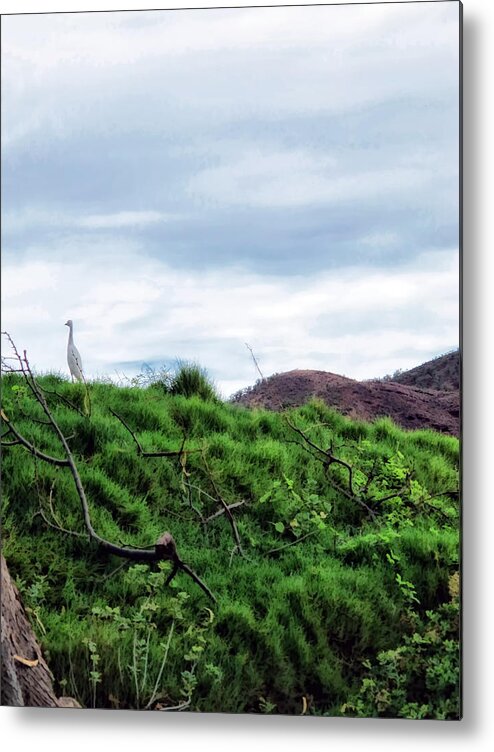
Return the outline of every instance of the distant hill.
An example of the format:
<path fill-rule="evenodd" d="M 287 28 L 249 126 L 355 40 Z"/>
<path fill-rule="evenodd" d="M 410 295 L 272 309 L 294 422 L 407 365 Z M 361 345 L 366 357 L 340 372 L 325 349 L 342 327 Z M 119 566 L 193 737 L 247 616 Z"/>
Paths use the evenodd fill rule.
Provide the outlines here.
<path fill-rule="evenodd" d="M 397 383 L 429 389 L 448 391 L 460 390 L 460 358 L 459 349 L 457 351 L 445 354 L 407 371 L 396 373 L 386 379 Z"/>
<path fill-rule="evenodd" d="M 459 381 L 459 353 L 452 353 L 413 369 L 381 380 L 359 381 L 328 372 L 312 370 L 295 370 L 271 376 L 240 392 L 231 399 L 235 402 L 252 407 L 261 407 L 276 411 L 302 405 L 313 397 L 319 398 L 345 415 L 362 420 L 371 420 L 383 416 L 389 416 L 399 425 L 407 429 L 430 428 L 448 434 L 458 436 L 460 431 L 460 409 L 458 385 Z M 438 389 L 426 386 L 427 383 L 446 385 Z"/>

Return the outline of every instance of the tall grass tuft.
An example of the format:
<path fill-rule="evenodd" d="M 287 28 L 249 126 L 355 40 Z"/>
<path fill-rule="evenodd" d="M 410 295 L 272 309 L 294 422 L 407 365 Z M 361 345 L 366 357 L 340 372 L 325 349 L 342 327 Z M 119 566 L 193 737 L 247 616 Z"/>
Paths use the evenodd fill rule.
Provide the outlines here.
<path fill-rule="evenodd" d="M 194 362 L 182 361 L 178 361 L 176 371 L 171 378 L 169 390 L 172 395 L 181 395 L 187 397 L 197 396 L 206 401 L 218 401 L 219 398 L 214 384 L 207 371 L 198 364 Z"/>

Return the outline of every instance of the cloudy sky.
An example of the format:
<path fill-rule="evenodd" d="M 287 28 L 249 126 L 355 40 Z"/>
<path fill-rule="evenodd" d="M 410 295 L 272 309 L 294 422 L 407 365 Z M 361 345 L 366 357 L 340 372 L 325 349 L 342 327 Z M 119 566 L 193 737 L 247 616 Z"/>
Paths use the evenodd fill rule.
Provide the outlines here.
<path fill-rule="evenodd" d="M 314 368 L 366 379 L 413 366 L 458 346 L 458 93 L 458 2 L 371 5 L 10 16 L 2 19 L 2 323 L 39 370 L 67 371 L 65 319 L 74 319 L 75 336 L 88 376 L 134 375 L 148 366 L 173 365 L 177 358 L 197 360 L 210 371 L 225 397 L 258 377 L 245 344 L 253 347 L 264 375 L 296 368 Z"/>

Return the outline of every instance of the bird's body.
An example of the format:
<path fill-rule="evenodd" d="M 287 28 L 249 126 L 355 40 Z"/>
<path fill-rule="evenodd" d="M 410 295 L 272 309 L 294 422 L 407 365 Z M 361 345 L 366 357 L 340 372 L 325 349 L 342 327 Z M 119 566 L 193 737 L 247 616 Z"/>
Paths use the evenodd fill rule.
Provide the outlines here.
<path fill-rule="evenodd" d="M 65 325 L 69 327 L 69 336 L 67 348 L 67 360 L 72 379 L 72 382 L 75 379 L 79 381 L 84 381 L 84 377 L 82 367 L 82 360 L 80 354 L 73 341 L 73 324 L 72 320 L 68 320 Z"/>

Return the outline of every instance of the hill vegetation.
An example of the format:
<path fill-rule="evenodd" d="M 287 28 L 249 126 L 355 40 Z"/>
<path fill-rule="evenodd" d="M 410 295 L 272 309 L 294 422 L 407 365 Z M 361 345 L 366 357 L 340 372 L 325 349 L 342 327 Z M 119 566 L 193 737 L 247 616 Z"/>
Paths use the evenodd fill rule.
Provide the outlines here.
<path fill-rule="evenodd" d="M 407 371 L 397 371 L 392 375 L 385 377 L 386 380 L 410 386 L 441 391 L 457 391 L 460 387 L 460 354 L 458 349 L 453 352 L 447 353 L 431 360 Z"/>
<path fill-rule="evenodd" d="M 347 418 L 317 399 L 279 413 L 222 403 L 199 374 L 127 388 L 98 383 L 85 384 L 72 384 L 52 374 L 37 378 L 48 408 L 66 441 L 86 494 L 91 523 L 98 536 L 128 550 L 152 550 L 165 531 L 171 532 L 182 559 L 206 587 L 166 560 L 148 562 L 114 557 L 89 535 L 74 477 L 66 466 L 46 461 L 46 457 L 66 459 L 61 443 L 25 378 L 12 372 L 2 378 L 3 432 L 3 550 L 55 679 L 58 694 L 71 695 L 86 707 L 422 718 L 457 718 L 459 714 L 459 554 L 458 439 L 428 430 L 405 432 L 386 417 L 371 423 Z"/>
<path fill-rule="evenodd" d="M 361 420 L 371 420 L 385 416 L 390 417 L 398 424 L 407 429 L 429 428 L 456 436 L 460 433 L 460 403 L 458 390 L 449 389 L 441 391 L 416 385 L 394 381 L 395 375 L 380 380 L 360 381 L 325 371 L 305 370 L 297 369 L 258 380 L 255 385 L 242 390 L 233 396 L 232 402 L 251 407 L 263 408 L 276 411 L 303 405 L 313 397 L 320 399 L 343 414 Z M 411 377 L 411 382 L 415 379 L 426 380 L 429 376 L 421 373 Z"/>

